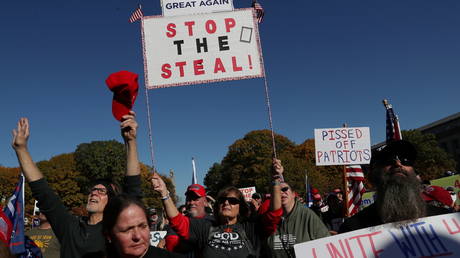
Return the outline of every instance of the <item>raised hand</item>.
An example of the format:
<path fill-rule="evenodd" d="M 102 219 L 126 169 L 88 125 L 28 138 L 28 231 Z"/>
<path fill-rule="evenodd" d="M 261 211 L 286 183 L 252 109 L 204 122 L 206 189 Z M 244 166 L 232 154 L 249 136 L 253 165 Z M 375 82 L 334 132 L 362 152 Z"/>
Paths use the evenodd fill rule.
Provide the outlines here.
<path fill-rule="evenodd" d="M 12 131 L 13 136 L 12 143 L 12 147 L 16 150 L 23 149 L 27 149 L 27 144 L 30 133 L 29 130 L 29 122 L 27 118 L 20 118 L 20 119 L 17 124 L 17 128 Z"/>
<path fill-rule="evenodd" d="M 158 173 L 154 172 L 150 179 L 152 186 L 153 190 L 157 191 L 161 196 L 165 196 L 169 194 L 169 192 L 166 186 L 166 185 L 161 177 Z"/>
<path fill-rule="evenodd" d="M 123 138 L 125 142 L 128 142 L 136 139 L 137 133 L 138 124 L 136 120 L 136 115 L 134 111 L 130 111 L 129 114 L 125 115 L 122 117 L 122 121 L 120 125 L 121 129 L 121 133 Z"/>
<path fill-rule="evenodd" d="M 282 176 L 284 169 L 281 163 L 281 160 L 273 158 L 272 164 L 273 172 L 273 176 Z"/>

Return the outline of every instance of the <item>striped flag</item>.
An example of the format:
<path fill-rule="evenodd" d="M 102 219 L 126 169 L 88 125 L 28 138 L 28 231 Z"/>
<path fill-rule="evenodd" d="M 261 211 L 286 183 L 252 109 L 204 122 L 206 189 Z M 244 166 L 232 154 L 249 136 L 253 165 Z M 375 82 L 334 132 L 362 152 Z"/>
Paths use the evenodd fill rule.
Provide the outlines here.
<path fill-rule="evenodd" d="M 129 19 L 129 22 L 132 23 L 143 18 L 143 13 L 141 9 L 141 8 L 140 4 L 137 9 L 132 13 Z"/>
<path fill-rule="evenodd" d="M 364 175 L 362 169 L 360 165 L 351 165 L 346 167 L 346 178 L 348 187 L 347 191 L 348 195 L 348 202 L 347 207 L 349 215 L 351 216 L 358 212 L 362 200 L 362 196 L 365 192 L 364 183 L 363 184 L 364 179 Z"/>
<path fill-rule="evenodd" d="M 13 226 L 11 236 L 10 242 L 9 246 L 12 253 L 17 254 L 21 254 L 26 252 L 24 240 L 25 240 L 24 231 L 24 201 L 23 197 L 24 185 L 24 176 L 21 174 L 19 178 L 20 179 L 15 189 L 13 195 L 9 199 L 4 209 L 4 213 L 8 218 Z"/>
<path fill-rule="evenodd" d="M 262 23 L 264 15 L 264 10 L 262 6 L 256 1 L 258 0 L 254 0 L 252 6 L 255 10 L 256 11 L 257 19 L 258 23 Z"/>
<path fill-rule="evenodd" d="M 386 99 L 382 101 L 386 109 L 386 140 L 387 144 L 392 141 L 399 140 L 403 139 L 402 138 L 402 137 L 399 124 L 399 120 L 397 116 L 395 115 L 391 104 L 390 105 Z"/>

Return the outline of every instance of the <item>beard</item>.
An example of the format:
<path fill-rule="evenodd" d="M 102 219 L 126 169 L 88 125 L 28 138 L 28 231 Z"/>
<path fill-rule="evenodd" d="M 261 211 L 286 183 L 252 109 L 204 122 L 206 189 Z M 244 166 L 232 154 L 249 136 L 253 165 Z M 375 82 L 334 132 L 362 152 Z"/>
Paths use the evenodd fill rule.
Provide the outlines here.
<path fill-rule="evenodd" d="M 398 222 L 407 220 L 414 221 L 419 218 L 426 216 L 426 205 L 422 198 L 420 193 L 421 189 L 421 185 L 419 181 L 413 173 L 408 173 L 404 171 L 397 171 L 404 174 L 406 176 L 396 174 L 392 171 L 384 172 L 382 170 L 382 175 L 380 183 L 377 187 L 377 198 L 376 203 L 378 212 L 382 221 L 385 223 Z"/>

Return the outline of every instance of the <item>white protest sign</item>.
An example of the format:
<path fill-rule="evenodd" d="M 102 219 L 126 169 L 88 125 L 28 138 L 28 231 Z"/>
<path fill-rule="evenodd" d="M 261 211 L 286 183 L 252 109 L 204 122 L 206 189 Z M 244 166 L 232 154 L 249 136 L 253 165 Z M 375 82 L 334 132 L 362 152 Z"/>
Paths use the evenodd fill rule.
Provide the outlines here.
<path fill-rule="evenodd" d="M 242 193 L 243 194 L 246 201 L 250 201 L 252 200 L 252 196 L 255 192 L 256 194 L 256 188 L 254 187 L 247 187 L 245 188 L 239 188 L 239 189 Z"/>
<path fill-rule="evenodd" d="M 294 245 L 296 257 L 319 257 L 323 258 L 336 257 L 352 257 L 356 258 L 365 257 L 389 257 L 393 258 L 398 257 L 460 257 L 460 213 L 449 214 L 423 218 L 415 222 L 400 227 L 396 227 L 392 224 L 388 224 L 354 231 L 329 237 Z"/>
<path fill-rule="evenodd" d="M 160 240 L 164 239 L 167 233 L 167 231 L 150 231 L 150 245 L 155 247 L 159 244 Z"/>
<path fill-rule="evenodd" d="M 162 4 L 163 16 L 173 16 L 194 14 L 216 12 L 229 11 L 233 11 L 233 4 L 232 0 L 161 0 Z"/>
<path fill-rule="evenodd" d="M 353 127 L 355 128 L 347 127 L 340 128 L 314 129 L 315 141 L 315 148 L 316 164 L 317 166 L 328 165 L 341 165 L 364 164 L 370 164 L 371 155 L 370 136 L 369 127 Z"/>
<path fill-rule="evenodd" d="M 142 21 L 145 79 L 146 88 L 150 89 L 213 82 L 217 81 L 232 80 L 262 77 L 264 73 L 260 51 L 259 33 L 253 8 L 229 12 L 225 12 L 187 16 L 161 17 L 162 16 L 145 17 Z"/>

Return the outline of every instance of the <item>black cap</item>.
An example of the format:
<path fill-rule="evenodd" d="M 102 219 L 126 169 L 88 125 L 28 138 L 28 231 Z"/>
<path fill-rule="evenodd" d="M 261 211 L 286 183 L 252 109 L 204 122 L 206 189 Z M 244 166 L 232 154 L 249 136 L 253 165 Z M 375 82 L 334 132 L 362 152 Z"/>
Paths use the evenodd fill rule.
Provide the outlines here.
<path fill-rule="evenodd" d="M 392 163 L 396 158 L 400 160 L 404 165 L 413 166 L 414 163 L 417 157 L 417 152 L 414 146 L 410 142 L 402 140 L 393 141 L 386 145 L 372 152 L 371 166 L 380 165 L 387 165 Z"/>

